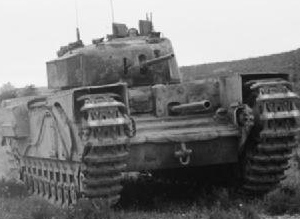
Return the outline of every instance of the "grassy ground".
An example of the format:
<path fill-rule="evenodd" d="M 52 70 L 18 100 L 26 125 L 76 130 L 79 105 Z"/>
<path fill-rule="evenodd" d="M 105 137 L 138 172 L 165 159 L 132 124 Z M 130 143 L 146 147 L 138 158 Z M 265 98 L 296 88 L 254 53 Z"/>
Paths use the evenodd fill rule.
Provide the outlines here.
<path fill-rule="evenodd" d="M 15 198 L 0 198 L 0 218 L 3 219 L 93 219 L 107 217 L 121 219 L 121 218 L 140 219 L 161 219 L 159 218 L 168 219 L 194 219 L 199 218 L 222 219 L 222 218 L 235 219 L 244 218 L 245 213 L 251 215 L 257 215 L 256 211 L 243 212 L 242 208 L 231 208 L 225 209 L 221 206 L 217 205 L 209 209 L 195 204 L 191 206 L 173 206 L 172 209 L 156 210 L 126 209 L 117 209 L 109 213 L 99 213 L 97 217 L 92 214 L 87 209 L 85 213 L 72 209 L 70 210 L 63 210 L 51 205 L 37 197 Z M 257 217 L 248 217 L 252 219 Z"/>
<path fill-rule="evenodd" d="M 0 219 L 97 219 L 101 218 L 132 219 L 202 219 L 256 219 L 260 218 L 273 219 L 277 219 L 300 218 L 300 181 L 298 176 L 299 168 L 297 158 L 289 173 L 290 177 L 282 186 L 264 197 L 255 198 L 247 196 L 239 191 L 232 185 L 216 185 L 204 184 L 206 185 L 196 185 L 159 183 L 147 182 L 140 184 L 133 183 L 126 185 L 119 204 L 112 211 L 94 212 L 89 203 L 81 202 L 76 206 L 67 210 L 58 208 L 52 205 L 38 197 L 29 196 L 23 184 L 14 181 L 0 180 Z"/>
<path fill-rule="evenodd" d="M 300 218 L 296 215 L 300 212 L 300 187 L 295 188 L 291 187 L 282 187 L 276 190 L 264 197 L 259 199 L 246 197 L 231 189 L 216 187 L 207 188 L 203 190 L 194 191 L 196 194 L 192 195 L 188 191 L 182 195 L 170 195 L 171 189 L 162 194 L 159 188 L 157 194 L 154 189 L 149 188 L 153 193 L 143 198 L 124 195 L 120 202 L 112 212 L 99 212 L 93 215 L 89 203 L 81 202 L 73 208 L 67 210 L 58 208 L 52 205 L 38 197 L 28 196 L 26 191 L 22 184 L 12 182 L 0 181 L 0 219 L 83 219 L 114 218 L 119 219 L 123 218 L 136 219 L 196 219 L 247 219 L 270 218 Z M 184 189 L 181 185 L 178 189 Z M 295 216 L 287 216 L 287 214 L 293 215 Z"/>

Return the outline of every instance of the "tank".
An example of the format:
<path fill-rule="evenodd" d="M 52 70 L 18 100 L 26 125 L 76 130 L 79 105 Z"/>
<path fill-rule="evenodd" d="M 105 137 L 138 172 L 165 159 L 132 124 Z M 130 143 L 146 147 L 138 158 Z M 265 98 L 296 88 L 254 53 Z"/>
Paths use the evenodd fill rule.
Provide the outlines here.
<path fill-rule="evenodd" d="M 120 198 L 123 183 L 131 173 L 157 173 L 161 171 L 175 175 L 195 168 L 214 165 L 237 164 L 239 168 L 240 186 L 249 191 L 262 193 L 272 190 L 285 178 L 285 170 L 289 168 L 289 162 L 293 149 L 298 145 L 296 135 L 298 130 L 297 119 L 300 115 L 295 103 L 298 97 L 293 91 L 288 74 L 272 72 L 256 72 L 245 74 L 234 72 L 224 73 L 196 81 L 182 83 L 175 55 L 170 40 L 153 30 L 152 21 L 142 19 L 139 23 L 139 30 L 133 28 L 129 29 L 123 24 L 113 24 L 113 34 L 103 38 L 93 40 L 91 45 L 85 46 L 78 35 L 77 41 L 61 48 L 57 53 L 58 57 L 47 63 L 48 91 L 43 94 L 6 100 L 1 103 L 0 114 L 0 144 L 10 147 L 17 166 L 20 178 L 31 192 L 59 205 L 66 206 L 76 204 L 79 199 L 101 200 L 111 206 L 117 203 Z M 201 176 L 201 172 L 197 172 L 197 176 Z"/>

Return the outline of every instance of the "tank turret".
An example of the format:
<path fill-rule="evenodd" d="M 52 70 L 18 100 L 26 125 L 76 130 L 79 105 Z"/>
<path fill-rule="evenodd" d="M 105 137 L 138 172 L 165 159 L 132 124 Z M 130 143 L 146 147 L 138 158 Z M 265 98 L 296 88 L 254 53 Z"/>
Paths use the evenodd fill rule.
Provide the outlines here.
<path fill-rule="evenodd" d="M 48 88 L 55 88 L 64 89 L 83 86 L 91 86 L 109 84 L 119 82 L 126 82 L 130 87 L 159 84 L 170 84 L 180 82 L 178 65 L 174 55 L 173 48 L 169 39 L 160 36 L 160 32 L 154 32 L 152 22 L 147 20 L 141 20 L 139 23 L 139 30 L 132 28 L 128 29 L 125 24 L 113 23 L 113 34 L 107 36 L 107 39 L 102 38 L 93 40 L 91 45 L 85 46 L 78 36 L 77 41 L 61 48 L 58 52 L 58 59 L 47 62 Z"/>

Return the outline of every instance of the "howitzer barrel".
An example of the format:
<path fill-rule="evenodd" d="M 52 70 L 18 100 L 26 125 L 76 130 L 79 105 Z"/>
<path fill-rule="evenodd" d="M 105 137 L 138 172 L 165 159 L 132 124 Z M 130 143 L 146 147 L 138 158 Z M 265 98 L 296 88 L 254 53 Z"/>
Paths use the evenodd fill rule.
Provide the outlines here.
<path fill-rule="evenodd" d="M 203 111 L 208 110 L 211 106 L 211 102 L 208 100 L 204 100 L 202 101 L 189 103 L 183 104 L 178 105 L 174 106 L 171 107 L 171 111 L 174 112 L 192 111 Z"/>
<path fill-rule="evenodd" d="M 175 54 L 171 53 L 160 57 L 149 60 L 144 63 L 143 62 L 143 67 L 149 66 L 155 64 L 168 60 L 174 57 L 174 55 Z"/>

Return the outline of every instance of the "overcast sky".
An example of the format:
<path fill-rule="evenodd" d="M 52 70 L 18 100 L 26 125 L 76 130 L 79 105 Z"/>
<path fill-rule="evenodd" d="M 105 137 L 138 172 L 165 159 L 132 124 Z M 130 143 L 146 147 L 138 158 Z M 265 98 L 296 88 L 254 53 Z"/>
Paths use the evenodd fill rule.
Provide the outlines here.
<path fill-rule="evenodd" d="M 113 0 L 114 7 L 115 21 L 127 23 L 129 27 L 137 27 L 138 20 L 146 17 L 146 12 L 152 12 L 155 30 L 161 32 L 172 40 L 179 65 L 186 65 L 238 59 L 281 52 L 295 49 L 300 47 L 300 0 L 294 0 L 150 0 Z M 9 81 L 17 87 L 33 84 L 40 86 L 47 86 L 45 61 L 54 59 L 59 47 L 75 40 L 76 14 L 76 0 L 0 0 L 0 39 L 2 51 L 0 55 L 0 85 Z M 101 37 L 111 32 L 111 15 L 110 0 L 77 0 L 79 23 L 82 38 L 85 44 L 89 44 L 92 39 Z"/>

